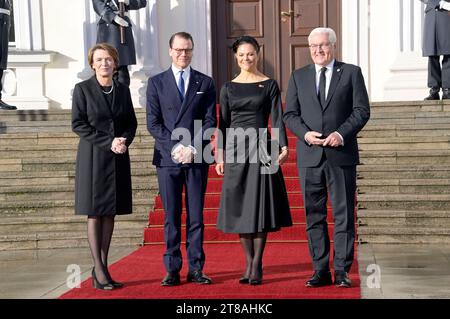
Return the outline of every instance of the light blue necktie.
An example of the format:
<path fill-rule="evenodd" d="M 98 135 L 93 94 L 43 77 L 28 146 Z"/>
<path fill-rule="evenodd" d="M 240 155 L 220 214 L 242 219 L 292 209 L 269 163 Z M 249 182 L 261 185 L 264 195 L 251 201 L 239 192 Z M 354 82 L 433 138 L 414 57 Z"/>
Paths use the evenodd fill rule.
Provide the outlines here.
<path fill-rule="evenodd" d="M 178 84 L 178 88 L 180 95 L 181 99 L 184 100 L 185 94 L 185 84 L 183 76 L 184 72 L 185 71 L 180 71 L 180 78 Z"/>

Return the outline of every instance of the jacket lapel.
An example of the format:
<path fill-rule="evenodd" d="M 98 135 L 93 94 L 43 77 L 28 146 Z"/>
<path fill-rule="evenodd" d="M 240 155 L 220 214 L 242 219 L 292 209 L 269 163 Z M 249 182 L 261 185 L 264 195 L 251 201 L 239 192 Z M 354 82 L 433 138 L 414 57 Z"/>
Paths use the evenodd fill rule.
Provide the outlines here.
<path fill-rule="evenodd" d="M 322 110 L 322 106 L 321 106 L 319 98 L 317 93 L 316 80 L 316 72 L 315 65 L 313 64 L 310 65 L 307 84 L 308 82 L 310 87 L 309 90 L 313 96 L 313 99 L 316 103 L 317 107 L 321 110 Z"/>
<path fill-rule="evenodd" d="M 342 67 L 343 63 L 341 62 L 335 61 L 334 65 L 333 70 L 331 81 L 329 88 L 325 105 L 323 108 L 325 110 L 328 106 L 334 94 L 337 87 L 342 74 Z"/>
<path fill-rule="evenodd" d="M 103 95 L 105 95 L 104 94 L 99 84 L 96 79 L 95 75 L 89 79 L 89 88 L 91 92 L 92 99 L 96 101 L 96 106 L 97 104 L 98 108 L 103 110 L 108 113 L 112 118 L 112 111 Z"/>
<path fill-rule="evenodd" d="M 184 99 L 182 104 L 181 105 L 181 109 L 179 113 L 177 118 L 177 122 L 181 119 L 183 115 L 186 111 L 191 105 L 192 98 L 193 99 L 196 95 L 196 93 L 200 83 L 200 81 L 196 71 L 195 70 L 191 68 L 191 72 L 189 81 L 189 85 Z"/>

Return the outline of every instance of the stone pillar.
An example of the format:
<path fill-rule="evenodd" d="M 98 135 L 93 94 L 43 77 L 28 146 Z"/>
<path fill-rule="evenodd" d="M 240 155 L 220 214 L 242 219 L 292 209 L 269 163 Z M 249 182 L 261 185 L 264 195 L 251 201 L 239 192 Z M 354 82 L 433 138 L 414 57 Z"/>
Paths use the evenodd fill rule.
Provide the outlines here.
<path fill-rule="evenodd" d="M 385 84 L 384 91 L 384 96 L 385 100 L 422 100 L 427 92 L 427 58 L 422 56 L 422 42 L 424 6 L 421 1 L 399 0 L 398 6 L 399 20 L 397 33 L 399 40 L 397 49 L 399 52 L 390 70 L 392 75 Z"/>

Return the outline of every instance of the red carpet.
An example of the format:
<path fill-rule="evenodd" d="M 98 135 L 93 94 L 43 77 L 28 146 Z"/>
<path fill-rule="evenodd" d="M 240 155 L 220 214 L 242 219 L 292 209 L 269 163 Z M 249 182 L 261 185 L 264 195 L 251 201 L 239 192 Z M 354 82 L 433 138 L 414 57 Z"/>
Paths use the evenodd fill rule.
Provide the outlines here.
<path fill-rule="evenodd" d="M 109 291 L 100 291 L 93 288 L 91 279 L 84 281 L 80 289 L 74 289 L 61 296 L 62 299 L 109 299 L 113 298 L 126 299 L 271 299 L 355 299 L 360 298 L 360 283 L 358 273 L 358 265 L 355 259 L 350 276 L 354 286 L 348 289 L 331 286 L 319 288 L 306 288 L 304 284 L 312 273 L 310 258 L 308 252 L 307 244 L 287 243 L 268 243 L 264 258 L 264 283 L 260 286 L 243 285 L 238 283 L 238 279 L 242 274 L 245 262 L 240 244 L 205 244 L 206 260 L 205 271 L 214 281 L 213 285 L 204 286 L 185 282 L 187 268 L 185 263 L 182 272 L 182 285 L 173 287 L 163 287 L 159 284 L 165 273 L 162 263 L 162 256 L 164 249 L 162 245 L 151 245 L 143 247 L 111 266 L 111 272 L 114 278 L 125 283 L 125 288 Z"/>
<path fill-rule="evenodd" d="M 168 299 L 192 298 L 197 299 L 215 298 L 238 299 L 244 298 L 257 299 L 265 298 L 284 299 L 315 298 L 320 299 L 343 298 L 360 298 L 358 268 L 355 248 L 355 260 L 351 277 L 355 288 L 347 289 L 331 287 L 315 289 L 307 288 L 303 285 L 313 272 L 307 245 L 305 216 L 296 162 L 295 137 L 289 132 L 290 158 L 282 168 L 286 183 L 294 226 L 269 234 L 267 247 L 264 257 L 264 284 L 257 287 L 239 284 L 238 279 L 241 275 L 245 264 L 244 255 L 238 241 L 237 234 L 225 234 L 216 228 L 216 223 L 222 184 L 222 178 L 217 175 L 212 165 L 210 169 L 204 209 L 206 263 L 204 271 L 213 278 L 215 285 L 203 286 L 185 283 L 177 287 L 161 287 L 160 282 L 165 274 L 162 258 L 164 250 L 164 211 L 161 199 L 158 195 L 155 200 L 155 205 L 149 214 L 149 225 L 144 231 L 144 243 L 148 245 L 121 260 L 112 266 L 113 277 L 117 280 L 125 282 L 126 288 L 109 292 L 99 291 L 91 288 L 91 279 L 84 282 L 81 289 L 75 289 L 63 295 L 62 298 L 135 298 Z M 330 238 L 333 238 L 333 225 L 331 208 L 329 208 L 328 220 Z M 182 239 L 185 242 L 185 228 L 183 224 Z M 186 216 L 183 210 L 182 222 L 185 223 Z M 186 276 L 186 265 L 182 277 Z"/>

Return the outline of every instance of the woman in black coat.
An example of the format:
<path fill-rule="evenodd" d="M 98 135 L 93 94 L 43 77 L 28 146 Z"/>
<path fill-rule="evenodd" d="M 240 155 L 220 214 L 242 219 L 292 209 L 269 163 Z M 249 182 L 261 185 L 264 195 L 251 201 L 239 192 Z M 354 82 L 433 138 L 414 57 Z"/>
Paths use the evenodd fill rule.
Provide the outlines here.
<path fill-rule="evenodd" d="M 112 79 L 118 65 L 118 53 L 113 47 L 105 43 L 100 43 L 90 49 L 88 57 L 89 64 L 96 73 L 93 77 L 76 85 L 73 94 L 72 119 L 72 129 L 80 138 L 78 149 L 76 165 L 75 198 L 75 214 L 88 216 L 88 240 L 94 262 L 92 273 L 94 287 L 107 291 L 124 285 L 114 281 L 109 274 L 107 258 L 113 231 L 115 214 L 132 214 L 132 195 L 130 162 L 128 148 L 134 139 L 137 123 L 129 88 Z"/>

